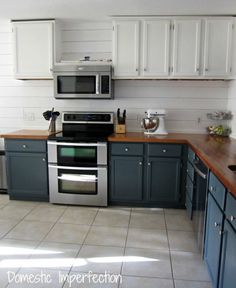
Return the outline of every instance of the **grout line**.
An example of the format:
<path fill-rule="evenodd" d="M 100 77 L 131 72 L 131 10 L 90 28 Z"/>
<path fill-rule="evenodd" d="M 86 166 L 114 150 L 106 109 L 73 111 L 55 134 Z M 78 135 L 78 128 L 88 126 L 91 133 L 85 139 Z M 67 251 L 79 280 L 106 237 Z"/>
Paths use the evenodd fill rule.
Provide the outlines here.
<path fill-rule="evenodd" d="M 165 210 L 164 213 L 164 219 L 166 227 L 166 232 L 168 245 L 169 253 L 170 262 L 171 270 L 173 284 L 173 288 L 175 288 L 174 274 L 173 271 L 172 259 L 170 245 L 168 232 L 166 218 Z"/>

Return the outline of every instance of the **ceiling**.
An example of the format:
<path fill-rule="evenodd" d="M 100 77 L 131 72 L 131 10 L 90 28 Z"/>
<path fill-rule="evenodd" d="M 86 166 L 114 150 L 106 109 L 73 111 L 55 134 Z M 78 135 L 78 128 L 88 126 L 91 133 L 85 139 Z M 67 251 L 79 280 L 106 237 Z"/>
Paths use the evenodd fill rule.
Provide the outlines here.
<path fill-rule="evenodd" d="M 107 20 L 112 15 L 213 15 L 217 14 L 222 15 L 236 15 L 236 0 L 6 0 L 0 0 L 0 19 L 24 19 L 47 18 L 54 18 L 86 20 Z"/>

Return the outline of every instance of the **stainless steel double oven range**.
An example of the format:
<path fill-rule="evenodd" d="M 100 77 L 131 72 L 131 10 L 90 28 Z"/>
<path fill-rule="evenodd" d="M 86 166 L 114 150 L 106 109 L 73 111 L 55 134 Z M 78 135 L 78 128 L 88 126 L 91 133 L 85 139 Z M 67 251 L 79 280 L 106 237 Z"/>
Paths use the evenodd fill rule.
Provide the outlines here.
<path fill-rule="evenodd" d="M 62 132 L 49 137 L 48 144 L 48 157 L 49 179 L 49 197 L 51 203 L 57 203 L 81 205 L 103 206 L 107 206 L 107 197 L 108 191 L 107 184 L 108 172 L 107 168 L 108 164 L 107 157 L 107 138 L 109 134 L 113 133 L 114 126 L 113 113 L 109 112 L 62 112 Z"/>

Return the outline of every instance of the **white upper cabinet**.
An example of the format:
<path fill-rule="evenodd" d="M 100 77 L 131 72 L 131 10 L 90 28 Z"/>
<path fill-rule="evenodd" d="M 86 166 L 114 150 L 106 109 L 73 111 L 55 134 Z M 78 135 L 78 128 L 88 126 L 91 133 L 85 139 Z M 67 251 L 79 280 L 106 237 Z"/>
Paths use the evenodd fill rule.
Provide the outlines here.
<path fill-rule="evenodd" d="M 174 25 L 173 26 L 173 57 L 172 76 L 182 76 L 186 77 L 191 76 L 198 76 L 200 69 L 200 55 L 201 33 L 201 19 L 179 19 L 173 21 Z"/>
<path fill-rule="evenodd" d="M 51 70 L 53 62 L 53 35 L 54 21 L 22 21 L 17 22 L 12 22 L 14 39 L 13 42 L 14 51 L 15 77 L 18 79 L 51 79 L 52 77 Z"/>
<path fill-rule="evenodd" d="M 170 20 L 154 19 L 152 20 L 145 20 L 143 21 L 142 56 L 142 62 L 141 75 L 146 76 L 155 76 L 153 77 L 162 76 L 168 76 L 169 72 L 169 58 L 170 36 Z"/>
<path fill-rule="evenodd" d="M 233 21 L 233 17 L 216 18 L 212 18 L 214 17 L 205 20 L 205 33 L 204 56 L 203 71 L 203 75 L 208 76 L 227 76 L 231 74 L 232 48 L 232 37 Z"/>
<path fill-rule="evenodd" d="M 113 53 L 114 75 L 116 77 L 127 77 L 138 76 L 139 72 L 139 33 L 140 35 L 139 26 L 139 21 L 131 21 L 125 20 L 127 21 L 115 21 L 113 25 Z"/>

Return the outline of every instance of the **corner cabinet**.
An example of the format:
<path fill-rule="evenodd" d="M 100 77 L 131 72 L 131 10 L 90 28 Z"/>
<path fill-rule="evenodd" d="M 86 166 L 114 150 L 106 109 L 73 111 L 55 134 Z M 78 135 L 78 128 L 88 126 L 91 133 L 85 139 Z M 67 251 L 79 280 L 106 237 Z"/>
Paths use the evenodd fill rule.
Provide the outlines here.
<path fill-rule="evenodd" d="M 14 71 L 16 79 L 52 79 L 51 71 L 53 63 L 53 55 L 54 21 L 12 21 L 13 35 L 14 61 Z"/>
<path fill-rule="evenodd" d="M 114 79 L 141 79 L 170 78 L 177 79 L 181 78 L 206 79 L 226 79 L 231 76 L 232 68 L 232 41 L 233 17 L 199 17 L 182 16 L 178 17 L 139 17 L 114 19 L 113 24 L 113 51 Z"/>
<path fill-rule="evenodd" d="M 5 139 L 6 159 L 8 190 L 9 196 L 11 200 L 21 200 L 48 201 L 49 198 L 48 193 L 48 177 L 47 162 L 46 141 L 42 140 L 27 140 Z"/>
<path fill-rule="evenodd" d="M 180 207 L 182 204 L 181 176 L 182 178 L 181 168 L 182 158 L 182 145 L 166 144 L 131 143 L 127 142 L 126 141 L 121 143 L 110 143 L 110 188 L 109 199 L 111 204 L 134 205 L 139 205 L 165 207 Z"/>

